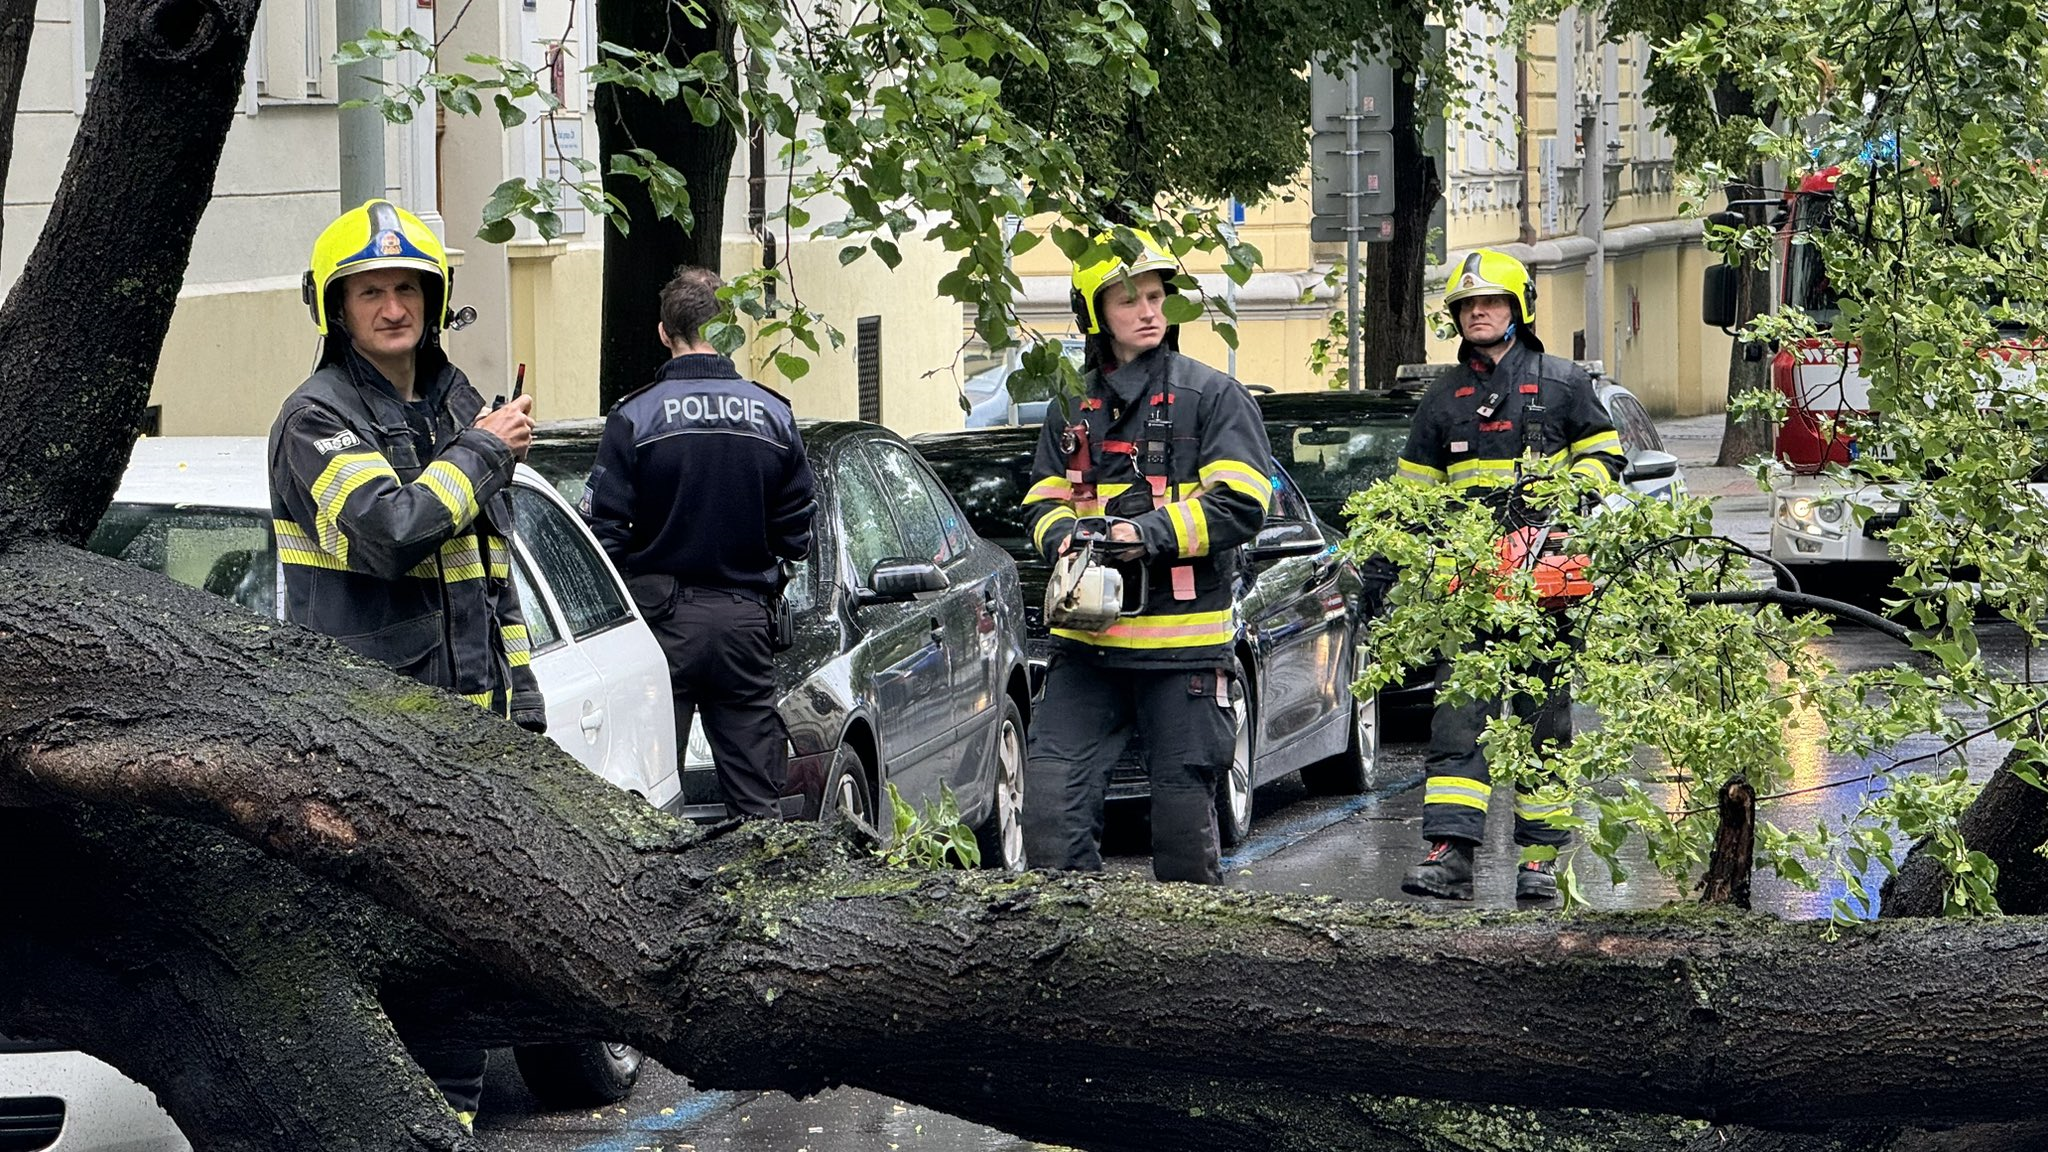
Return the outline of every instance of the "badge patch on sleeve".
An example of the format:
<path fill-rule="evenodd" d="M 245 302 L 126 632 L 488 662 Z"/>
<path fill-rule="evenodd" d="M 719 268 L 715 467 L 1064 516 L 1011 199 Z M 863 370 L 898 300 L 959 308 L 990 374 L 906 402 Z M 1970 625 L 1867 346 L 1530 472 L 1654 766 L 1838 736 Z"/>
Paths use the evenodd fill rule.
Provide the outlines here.
<path fill-rule="evenodd" d="M 350 430 L 344 429 L 332 437 L 314 442 L 313 447 L 323 455 L 336 453 L 345 449 L 360 446 L 361 440 Z"/>

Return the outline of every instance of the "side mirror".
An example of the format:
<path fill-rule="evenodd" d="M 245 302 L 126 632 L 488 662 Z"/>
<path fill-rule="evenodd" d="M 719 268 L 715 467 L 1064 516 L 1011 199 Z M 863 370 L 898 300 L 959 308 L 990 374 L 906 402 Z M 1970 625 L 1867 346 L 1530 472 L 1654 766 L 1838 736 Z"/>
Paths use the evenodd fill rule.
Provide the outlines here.
<path fill-rule="evenodd" d="M 878 562 L 869 576 L 865 587 L 859 590 L 858 599 L 861 604 L 903 602 L 911 600 L 921 594 L 942 591 L 949 586 L 949 581 L 937 564 L 926 561 L 916 561 L 905 558 L 889 558 Z"/>
<path fill-rule="evenodd" d="M 1264 527 L 1255 538 L 1249 550 L 1253 562 L 1264 562 L 1282 559 L 1317 555 L 1327 550 L 1328 545 L 1314 523 L 1300 520 L 1283 520 Z"/>
<path fill-rule="evenodd" d="M 1704 271 L 1702 302 L 1702 319 L 1707 326 L 1723 329 L 1732 329 L 1742 322 L 1737 313 L 1738 294 L 1741 281 L 1741 269 L 1734 265 L 1723 263 L 1707 267 Z"/>
<path fill-rule="evenodd" d="M 1672 478 L 1678 470 L 1679 462 L 1673 454 L 1659 450 L 1643 449 L 1631 454 L 1622 475 L 1622 480 L 1626 483 L 1644 482 Z"/>

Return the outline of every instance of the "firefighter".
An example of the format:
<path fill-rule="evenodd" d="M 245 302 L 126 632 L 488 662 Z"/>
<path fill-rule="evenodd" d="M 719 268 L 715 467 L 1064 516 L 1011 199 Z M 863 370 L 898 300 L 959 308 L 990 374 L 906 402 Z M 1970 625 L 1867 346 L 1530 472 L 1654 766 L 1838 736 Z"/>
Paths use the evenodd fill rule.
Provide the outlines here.
<path fill-rule="evenodd" d="M 1622 445 L 1586 371 L 1567 359 L 1546 355 L 1534 329 L 1536 289 L 1525 265 L 1503 252 L 1481 249 L 1466 256 L 1451 276 L 1445 301 L 1461 336 L 1457 368 L 1435 382 L 1420 401 L 1396 473 L 1406 483 L 1445 484 L 1508 512 L 1518 461 L 1527 451 L 1605 486 L 1617 479 L 1623 466 Z M 1423 835 L 1430 845 L 1426 858 L 1406 871 L 1402 888 L 1412 894 L 1468 901 L 1473 895 L 1473 855 L 1482 838 L 1491 789 L 1489 771 L 1478 737 L 1502 703 L 1495 699 L 1436 706 L 1427 753 Z M 1555 685 L 1541 705 L 1519 693 L 1512 702 L 1515 714 L 1531 724 L 1539 748 L 1559 746 L 1571 740 L 1570 700 L 1563 685 Z M 1514 843 L 1562 848 L 1569 834 L 1548 821 L 1561 810 L 1522 792 L 1515 801 Z M 1520 862 L 1515 879 L 1518 900 L 1549 900 L 1557 894 L 1554 860 Z M 1537 670 L 1547 684 L 1556 670 L 1546 666 Z"/>
<path fill-rule="evenodd" d="M 1236 380 L 1177 353 L 1177 327 L 1167 322 L 1164 307 L 1179 267 L 1143 235 L 1134 259 L 1113 254 L 1073 268 L 1071 304 L 1086 340 L 1084 394 L 1048 409 L 1023 507 L 1034 544 L 1050 562 L 1070 551 L 1078 517 L 1111 516 L 1110 551 L 1123 574 L 1127 610 L 1145 587 L 1144 609 L 1094 630 L 1053 625 L 1054 649 L 1042 704 L 1033 715 L 1025 792 L 1026 856 L 1035 867 L 1097 871 L 1108 775 L 1134 731 L 1143 737 L 1150 788 L 1155 877 L 1209 884 L 1221 883 L 1215 793 L 1234 748 L 1234 587 L 1242 563 L 1238 548 L 1258 532 L 1272 500 L 1270 451 L 1255 403 Z"/>
<path fill-rule="evenodd" d="M 302 292 L 323 341 L 316 371 L 287 398 L 268 436 L 268 472 L 274 529 L 284 579 L 286 619 L 332 637 L 355 652 L 540 733 L 546 729 L 545 705 L 529 666 L 529 642 L 509 568 L 513 523 L 508 484 L 531 439 L 530 396 L 492 410 L 443 352 L 437 335 L 447 319 L 451 277 L 443 245 L 417 217 L 383 200 L 371 200 L 337 218 L 316 240 Z M 476 1113 L 486 1063 L 484 1051 L 414 1053 L 467 1128 Z"/>
<path fill-rule="evenodd" d="M 667 655 L 671 675 L 678 749 L 686 743 L 693 715 L 701 710 L 718 780 L 730 812 L 744 818 L 777 819 L 787 767 L 787 732 L 775 705 L 772 623 L 782 591 L 781 566 L 808 556 L 815 503 L 812 472 L 788 400 L 740 376 L 732 362 L 703 340 L 702 329 L 719 314 L 719 277 L 707 269 L 685 266 L 663 287 L 657 333 L 672 355 L 653 383 L 623 398 L 610 413 L 579 509 L 621 572 Z"/>

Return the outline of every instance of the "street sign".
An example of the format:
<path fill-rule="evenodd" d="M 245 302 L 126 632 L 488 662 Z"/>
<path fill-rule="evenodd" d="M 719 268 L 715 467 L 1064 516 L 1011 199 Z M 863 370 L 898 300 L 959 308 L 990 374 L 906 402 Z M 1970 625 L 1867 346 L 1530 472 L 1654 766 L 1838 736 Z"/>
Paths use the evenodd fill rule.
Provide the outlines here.
<path fill-rule="evenodd" d="M 1345 133 L 1318 133 L 1312 138 L 1312 211 L 1316 217 L 1329 216 L 1341 223 L 1347 214 L 1346 194 L 1349 190 L 1348 146 Z M 1395 177 L 1392 134 L 1385 132 L 1360 132 L 1358 139 L 1358 186 L 1359 211 L 1365 215 L 1390 215 L 1395 209 Z"/>
<path fill-rule="evenodd" d="M 1394 117 L 1394 76 L 1392 67 L 1384 59 L 1375 58 L 1365 62 L 1359 71 L 1359 100 L 1357 110 L 1361 131 L 1379 132 L 1392 131 Z M 1315 132 L 1344 132 L 1346 115 L 1351 111 L 1349 107 L 1347 69 L 1341 66 L 1334 74 L 1318 66 L 1311 66 L 1311 129 Z"/>

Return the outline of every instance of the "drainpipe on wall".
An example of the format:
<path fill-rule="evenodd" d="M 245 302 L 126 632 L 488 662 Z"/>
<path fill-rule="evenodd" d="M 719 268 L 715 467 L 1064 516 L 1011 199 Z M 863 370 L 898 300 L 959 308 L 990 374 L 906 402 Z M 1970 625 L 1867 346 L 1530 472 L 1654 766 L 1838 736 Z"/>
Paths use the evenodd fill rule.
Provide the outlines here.
<path fill-rule="evenodd" d="M 1517 140 L 1518 210 L 1518 241 L 1524 245 L 1532 245 L 1537 239 L 1530 206 L 1531 201 L 1529 153 L 1533 138 L 1528 116 L 1529 67 L 1525 54 L 1517 53 L 1515 112 L 1518 127 Z"/>
<path fill-rule="evenodd" d="M 385 123 L 381 110 L 372 103 L 356 108 L 343 108 L 338 114 L 339 161 L 339 198 L 342 212 L 386 195 Z M 338 68 L 338 99 L 343 104 L 353 100 L 375 101 L 381 93 L 382 62 L 373 58 Z M 368 30 L 382 26 L 382 0 L 337 0 L 336 25 L 343 43 L 362 38 Z"/>

